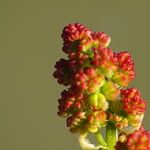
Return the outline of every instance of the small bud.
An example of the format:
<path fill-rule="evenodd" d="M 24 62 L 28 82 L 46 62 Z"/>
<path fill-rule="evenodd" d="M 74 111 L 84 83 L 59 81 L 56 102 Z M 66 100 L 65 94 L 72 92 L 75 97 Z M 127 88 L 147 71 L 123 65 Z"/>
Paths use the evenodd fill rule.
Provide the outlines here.
<path fill-rule="evenodd" d="M 120 141 L 122 143 L 126 142 L 127 138 L 126 135 L 122 134 L 124 135 L 120 135 L 118 139 L 118 141 Z"/>
<path fill-rule="evenodd" d="M 95 47 L 101 47 L 99 46 L 107 47 L 110 43 L 111 39 L 110 36 L 109 36 L 103 32 L 96 32 L 92 34 L 93 38 L 95 42 L 94 41 Z"/>

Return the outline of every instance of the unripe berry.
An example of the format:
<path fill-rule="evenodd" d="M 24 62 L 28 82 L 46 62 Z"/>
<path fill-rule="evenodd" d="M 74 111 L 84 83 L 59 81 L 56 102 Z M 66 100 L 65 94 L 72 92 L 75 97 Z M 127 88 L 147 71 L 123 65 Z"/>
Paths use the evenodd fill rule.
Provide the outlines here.
<path fill-rule="evenodd" d="M 88 99 L 88 103 L 91 109 L 97 110 L 101 109 L 105 111 L 106 110 L 108 109 L 108 102 L 106 100 L 105 96 L 103 94 L 99 93 L 95 93 L 95 94 L 90 95 Z"/>
<path fill-rule="evenodd" d="M 120 90 L 119 90 L 117 85 L 112 82 L 107 82 L 103 85 L 102 89 L 102 93 L 103 92 L 107 100 L 113 101 L 117 100 L 118 95 L 119 97 Z"/>

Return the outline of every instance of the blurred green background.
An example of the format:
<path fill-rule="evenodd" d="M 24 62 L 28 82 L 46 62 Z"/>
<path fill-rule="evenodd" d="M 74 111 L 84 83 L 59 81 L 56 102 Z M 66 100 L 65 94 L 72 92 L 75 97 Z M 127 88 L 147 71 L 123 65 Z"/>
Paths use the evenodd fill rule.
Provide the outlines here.
<path fill-rule="evenodd" d="M 52 76 L 55 62 L 62 57 L 66 56 L 61 52 L 62 42 L 60 35 L 63 27 L 69 23 L 75 22 L 79 22 L 86 25 L 94 31 L 104 31 L 112 36 L 112 43 L 111 45 L 115 51 L 128 50 L 133 56 L 136 65 L 137 79 L 130 85 L 139 88 L 143 96 L 149 105 L 145 116 L 144 123 L 145 128 L 150 130 L 150 121 L 149 117 L 150 113 L 150 94 L 149 90 L 150 80 L 150 70 L 148 69 L 150 65 L 149 34 L 150 36 L 150 8 L 149 10 L 150 0 L 63 0 L 0 0 L 0 150 L 80 150 L 76 136 L 70 133 L 65 125 L 65 120 L 56 116 L 57 108 L 57 100 L 63 88 L 56 81 Z"/>

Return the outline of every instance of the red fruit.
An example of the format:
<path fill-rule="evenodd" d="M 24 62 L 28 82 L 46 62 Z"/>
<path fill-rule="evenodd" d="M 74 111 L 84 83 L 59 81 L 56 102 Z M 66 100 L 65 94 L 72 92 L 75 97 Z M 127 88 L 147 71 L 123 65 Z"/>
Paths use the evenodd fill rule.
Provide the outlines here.
<path fill-rule="evenodd" d="M 114 71 L 118 68 L 115 65 L 116 61 L 115 60 L 114 54 L 112 50 L 108 48 L 100 47 L 98 48 L 94 48 L 93 50 L 94 54 L 94 58 L 93 59 L 92 64 L 96 67 L 105 75 L 109 78 L 113 75 Z"/>
<path fill-rule="evenodd" d="M 91 46 L 93 42 L 91 34 L 92 32 L 86 27 L 85 26 L 78 23 L 74 23 L 76 24 L 70 24 L 63 29 L 62 35 L 61 35 L 64 41 L 63 51 L 67 53 L 68 53 L 79 50 L 84 50 L 90 46 Z"/>
<path fill-rule="evenodd" d="M 109 36 L 103 32 L 96 32 L 92 34 L 92 36 L 94 40 L 95 46 L 98 47 L 102 46 L 103 47 L 107 47 L 109 44 L 111 39 L 110 36 Z"/>
<path fill-rule="evenodd" d="M 58 114 L 60 117 L 64 117 L 68 116 L 68 115 L 78 111 L 81 110 L 84 104 L 84 99 L 85 99 L 82 94 L 81 96 L 78 92 L 77 94 L 76 91 L 72 91 L 71 87 L 68 91 L 64 90 L 61 94 L 62 97 L 58 100 L 59 104 L 58 109 L 59 109 Z"/>
<path fill-rule="evenodd" d="M 88 28 L 81 24 L 77 23 L 73 24 L 69 24 L 68 26 L 64 27 L 63 31 L 61 37 L 62 35 L 63 40 L 69 42 L 67 41 L 72 42 L 76 40 L 84 38 L 88 38 L 91 37 L 91 33 L 92 33 Z"/>
<path fill-rule="evenodd" d="M 135 72 L 133 59 L 132 59 L 131 55 L 127 52 L 122 52 L 118 53 L 115 53 L 116 63 L 118 67 L 117 73 L 116 71 L 113 77 L 113 81 L 120 85 L 121 86 L 126 87 L 133 79 L 134 81 L 135 76 Z"/>
<path fill-rule="evenodd" d="M 86 91 L 90 93 L 94 93 L 95 92 L 102 86 L 104 78 L 103 75 L 101 75 L 97 72 L 95 68 L 84 68 L 86 69 L 81 69 L 75 73 L 74 80 L 72 82 L 73 85 L 77 87 L 75 88 L 79 88 L 82 91 Z"/>
<path fill-rule="evenodd" d="M 62 58 L 63 59 L 61 59 L 58 61 L 57 61 L 55 66 L 56 70 L 53 75 L 58 81 L 59 84 L 62 84 L 66 86 L 70 84 L 71 78 L 72 73 L 73 75 L 74 70 L 74 66 L 72 65 L 70 60 L 66 60 Z"/>
<path fill-rule="evenodd" d="M 135 131 L 132 135 L 131 133 L 128 137 L 127 135 L 127 141 L 124 143 L 118 142 L 116 146 L 116 150 L 150 150 L 150 132 L 147 131 L 146 132 L 142 126 L 138 131 Z"/>
<path fill-rule="evenodd" d="M 137 89 L 133 88 L 129 88 L 131 89 L 121 90 L 121 100 L 123 104 L 123 110 L 128 114 L 134 114 L 132 115 L 143 114 L 145 112 L 146 108 L 146 103 L 144 99 L 143 100 L 140 93 Z"/>

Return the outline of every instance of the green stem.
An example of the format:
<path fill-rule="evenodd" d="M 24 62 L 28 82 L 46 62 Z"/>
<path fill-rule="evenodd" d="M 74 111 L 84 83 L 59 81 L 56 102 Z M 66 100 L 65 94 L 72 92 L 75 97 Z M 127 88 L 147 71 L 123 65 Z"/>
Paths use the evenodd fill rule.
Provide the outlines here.
<path fill-rule="evenodd" d="M 98 143 L 102 146 L 107 147 L 107 144 L 102 135 L 99 131 L 95 133 L 95 136 Z"/>
<path fill-rule="evenodd" d="M 108 122 L 107 126 L 106 127 L 106 139 L 107 145 L 109 149 L 110 150 L 115 150 L 115 146 L 117 141 L 116 134 L 117 131 L 116 128 L 112 123 Z"/>

